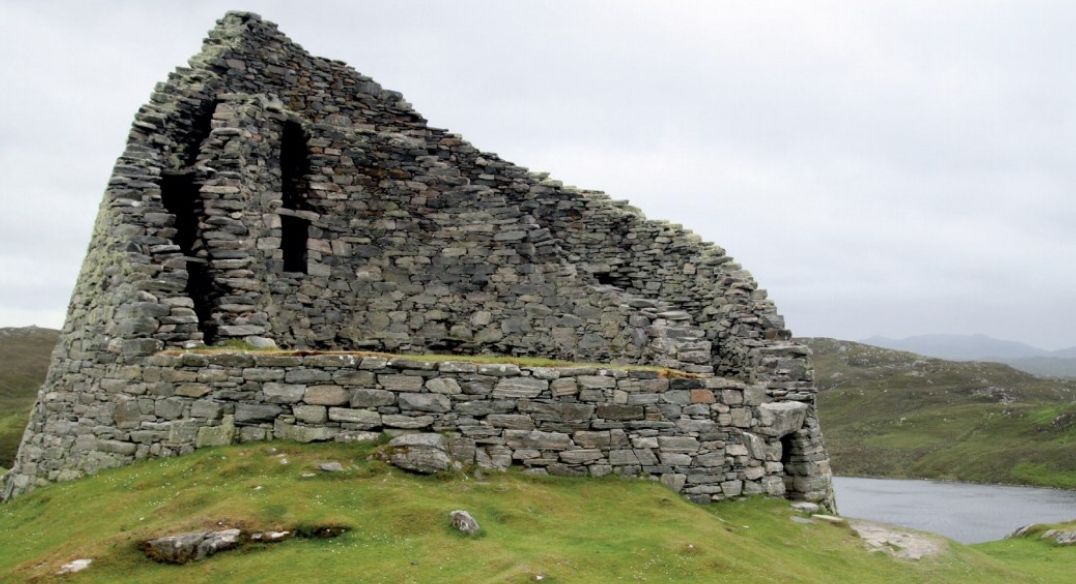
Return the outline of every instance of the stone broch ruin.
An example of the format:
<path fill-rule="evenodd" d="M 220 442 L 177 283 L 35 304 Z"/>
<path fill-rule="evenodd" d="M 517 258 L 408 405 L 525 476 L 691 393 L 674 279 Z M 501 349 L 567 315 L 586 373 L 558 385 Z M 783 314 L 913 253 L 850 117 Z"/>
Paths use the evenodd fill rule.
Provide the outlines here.
<path fill-rule="evenodd" d="M 432 127 L 400 96 L 338 61 L 313 57 L 255 14 L 229 12 L 210 33 L 202 51 L 153 90 L 150 101 L 137 112 L 125 149 L 110 177 L 62 334 L 12 470 L 3 479 L 4 500 L 55 481 L 65 481 L 149 457 L 178 456 L 203 447 L 265 439 L 360 441 L 380 432 L 438 434 L 454 458 L 485 467 L 525 466 L 531 473 L 649 476 L 700 503 L 760 492 L 831 504 L 830 470 L 815 410 L 815 393 L 806 348 L 793 342 L 764 290 L 719 247 L 674 224 L 646 219 L 638 210 L 595 191 L 578 190 L 479 150 L 455 134 Z M 419 353 L 532 356 L 599 365 L 540 367 L 407 357 Z M 197 351 L 199 345 L 239 341 L 291 351 Z"/>

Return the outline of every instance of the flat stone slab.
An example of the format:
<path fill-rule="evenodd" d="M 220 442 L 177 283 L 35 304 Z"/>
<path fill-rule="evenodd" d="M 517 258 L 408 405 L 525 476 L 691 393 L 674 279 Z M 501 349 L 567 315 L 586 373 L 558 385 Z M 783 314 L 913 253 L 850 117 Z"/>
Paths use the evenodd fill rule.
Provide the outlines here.
<path fill-rule="evenodd" d="M 847 523 L 866 544 L 871 551 L 887 553 L 898 559 L 918 560 L 922 558 L 936 555 L 947 549 L 948 542 L 941 536 L 916 531 L 888 524 L 860 519 L 846 519 Z M 825 516 L 815 515 L 811 517 L 818 519 Z"/>

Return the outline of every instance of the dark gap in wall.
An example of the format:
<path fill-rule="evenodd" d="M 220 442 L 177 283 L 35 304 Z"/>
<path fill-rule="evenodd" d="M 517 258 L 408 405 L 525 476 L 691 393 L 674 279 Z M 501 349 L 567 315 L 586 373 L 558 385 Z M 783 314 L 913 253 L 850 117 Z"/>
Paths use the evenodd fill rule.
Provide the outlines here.
<path fill-rule="evenodd" d="M 206 100 L 199 105 L 189 116 L 191 123 L 189 130 L 184 135 L 180 135 L 180 141 L 177 148 L 179 155 L 178 159 L 183 169 L 194 166 L 200 153 L 202 143 L 208 138 L 212 128 L 212 117 L 217 105 L 216 100 Z"/>
<path fill-rule="evenodd" d="M 308 221 L 291 215 L 281 215 L 281 247 L 283 254 L 283 268 L 285 272 L 307 272 L 307 262 L 306 251 L 308 236 Z"/>
<path fill-rule="evenodd" d="M 306 199 L 307 183 L 306 176 L 310 171 L 308 138 L 299 123 L 285 121 L 282 132 L 280 161 L 282 186 L 282 207 L 287 210 L 294 211 L 308 210 L 308 204 Z M 309 221 L 295 215 L 281 213 L 281 249 L 283 253 L 283 271 L 289 272 L 307 273 L 307 243 L 309 236 Z"/>
<path fill-rule="evenodd" d="M 198 186 L 194 184 L 193 172 L 182 172 L 180 173 L 163 173 L 161 180 L 161 192 L 162 202 L 167 211 L 175 216 L 174 227 L 177 231 L 173 239 L 186 256 L 193 256 L 192 252 L 198 233 L 198 219 L 201 203 L 198 191 Z"/>
<path fill-rule="evenodd" d="M 795 439 L 796 433 L 794 432 L 783 436 L 780 440 L 782 449 L 781 460 L 784 470 L 786 490 L 789 494 L 794 491 L 793 475 L 794 477 L 793 452 L 802 456 L 801 442 Z"/>
<path fill-rule="evenodd" d="M 173 239 L 187 258 L 188 277 L 185 291 L 192 300 L 199 322 L 199 329 L 203 334 L 203 339 L 208 345 L 216 338 L 216 326 L 211 323 L 212 310 L 217 296 L 212 276 L 209 271 L 199 225 L 199 221 L 204 212 L 199 191 L 200 186 L 196 181 L 193 171 L 174 173 L 162 173 L 161 190 L 162 202 L 166 210 L 175 216 L 174 226 L 177 232 Z"/>
<path fill-rule="evenodd" d="M 217 325 L 212 320 L 213 308 L 222 292 L 215 285 L 213 275 L 209 269 L 208 251 L 201 238 L 200 222 L 205 216 L 204 207 L 200 193 L 201 183 L 194 170 L 204 141 L 209 137 L 212 129 L 212 118 L 218 104 L 216 100 L 205 100 L 191 108 L 186 117 L 190 122 L 188 127 L 177 130 L 177 145 L 172 162 L 175 170 L 162 173 L 161 184 L 162 203 L 166 210 L 175 216 L 174 226 L 177 232 L 173 239 L 187 259 L 186 265 L 188 276 L 185 292 L 193 301 L 199 329 L 202 333 L 204 343 L 211 344 L 217 337 Z"/>
<path fill-rule="evenodd" d="M 616 279 L 611 273 L 607 272 L 596 272 L 593 274 L 597 281 L 601 285 L 609 285 L 613 286 L 617 285 L 616 283 Z"/>

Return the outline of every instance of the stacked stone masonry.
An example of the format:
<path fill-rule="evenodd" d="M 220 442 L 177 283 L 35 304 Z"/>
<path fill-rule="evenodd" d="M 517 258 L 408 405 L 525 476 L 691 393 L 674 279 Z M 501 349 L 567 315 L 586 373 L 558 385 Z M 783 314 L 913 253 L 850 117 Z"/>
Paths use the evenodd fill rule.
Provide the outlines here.
<path fill-rule="evenodd" d="M 76 412 L 80 420 L 55 429 L 67 437 L 51 447 L 67 452 L 70 465 L 38 468 L 59 481 L 148 457 L 181 455 L 202 447 L 277 438 L 302 442 L 371 440 L 380 433 L 433 432 L 448 434 L 455 458 L 484 467 L 505 468 L 514 463 L 557 475 L 651 475 L 694 500 L 707 501 L 751 493 L 826 492 L 816 467 L 826 461 L 822 449 L 804 450 L 802 445 L 817 441 L 818 425 L 807 421 L 808 405 L 798 402 L 770 402 L 765 387 L 717 377 L 668 377 L 656 370 L 586 366 L 540 367 L 339 354 L 299 355 L 279 353 L 183 353 L 156 354 L 140 366 L 121 367 L 99 382 L 111 399 L 88 401 L 77 391 L 58 391 L 46 397 L 46 409 Z M 28 455 L 49 459 L 33 445 L 26 447 Z M 17 476 L 14 487 L 25 488 L 30 484 Z"/>
<path fill-rule="evenodd" d="M 180 454 L 236 429 L 235 439 L 337 437 L 349 432 L 432 428 L 473 440 L 480 463 L 492 456 L 559 473 L 651 473 L 695 498 L 728 496 L 736 488 L 828 501 L 832 498 L 826 457 L 814 409 L 815 391 L 806 349 L 791 342 L 781 317 L 751 276 L 723 251 L 679 226 L 646 219 L 638 210 L 598 192 L 575 189 L 476 149 L 457 135 L 427 125 L 404 99 L 341 63 L 311 56 L 255 14 L 229 12 L 210 33 L 202 52 L 160 84 L 140 110 L 109 182 L 54 358 L 13 469 L 4 479 L 3 498 L 140 457 Z M 159 353 L 232 340 L 303 350 L 421 352 L 547 357 L 561 360 L 664 366 L 698 377 L 650 380 L 642 370 L 519 369 L 500 390 L 488 372 L 399 367 L 363 357 L 348 365 L 326 363 L 345 357 L 207 356 Z M 800 427 L 774 433 L 773 416 L 788 409 L 803 413 Z M 365 404 L 365 394 L 392 402 Z"/>

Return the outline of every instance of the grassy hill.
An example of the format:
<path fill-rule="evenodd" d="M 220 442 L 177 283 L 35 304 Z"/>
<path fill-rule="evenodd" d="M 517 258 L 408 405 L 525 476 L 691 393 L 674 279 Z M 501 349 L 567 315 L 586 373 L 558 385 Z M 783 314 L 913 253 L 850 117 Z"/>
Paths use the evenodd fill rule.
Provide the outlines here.
<path fill-rule="evenodd" d="M 1069 377 L 1076 378 L 1076 357 L 1031 357 L 1015 359 L 1005 359 L 999 360 L 1017 369 L 1037 375 L 1055 377 Z"/>
<path fill-rule="evenodd" d="M 37 390 L 45 378 L 51 353 L 58 340 L 59 331 L 34 327 L 19 328 L 0 328 L 0 397 L 0 468 L 10 467 L 27 422 L 28 414 L 36 397 Z"/>
<path fill-rule="evenodd" d="M 801 339 L 812 348 L 819 396 L 819 414 L 836 474 L 906 478 L 933 478 L 975 482 L 1025 484 L 1076 489 L 1076 380 L 1042 379 L 998 363 L 954 362 L 833 339 Z"/>
<path fill-rule="evenodd" d="M 477 583 L 658 581 L 663 582 L 898 583 L 902 582 L 993 583 L 1063 582 L 1076 558 L 1076 547 L 1057 547 L 1036 537 L 967 547 L 951 541 L 939 556 L 908 562 L 870 551 L 848 528 L 819 521 L 796 522 L 786 501 L 760 498 L 703 507 L 689 503 L 654 482 L 642 480 L 533 477 L 516 472 L 425 477 L 404 473 L 368 457 L 373 445 L 257 443 L 202 451 L 185 457 L 147 461 L 82 480 L 41 488 L 0 508 L 0 580 L 15 582 L 139 583 L 171 581 L 217 583 L 301 581 L 320 582 L 462 582 Z M 228 526 L 256 529 L 296 529 L 312 534 L 321 525 L 347 529 L 334 539 L 296 538 L 281 543 L 252 545 L 183 566 L 157 564 L 142 556 L 138 543 L 159 536 Z M 483 528 L 470 538 L 453 529 L 447 515 L 454 509 L 467 509 Z M 54 576 L 60 566 L 80 557 L 95 560 L 86 572 Z M 342 462 L 344 472 L 317 471 L 319 462 Z"/>

